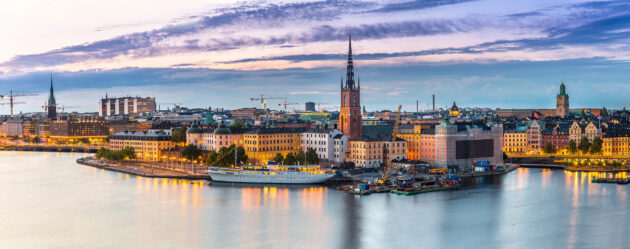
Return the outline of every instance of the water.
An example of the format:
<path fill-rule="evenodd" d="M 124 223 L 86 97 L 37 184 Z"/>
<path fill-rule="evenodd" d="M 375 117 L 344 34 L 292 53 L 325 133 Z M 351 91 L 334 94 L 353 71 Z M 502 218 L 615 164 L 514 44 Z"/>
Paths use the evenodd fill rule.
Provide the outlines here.
<path fill-rule="evenodd" d="M 554 170 L 520 169 L 502 177 L 482 178 L 467 182 L 468 187 L 460 191 L 430 193 L 414 196 L 401 196 L 390 194 L 376 194 L 360 197 L 320 186 L 287 187 L 283 186 L 267 187 L 224 184 L 210 184 L 206 182 L 142 178 L 74 164 L 74 160 L 84 154 L 22 152 L 0 152 L 0 248 L 625 248 L 630 246 L 630 201 L 628 197 L 630 185 L 594 184 L 589 182 L 592 175 Z"/>

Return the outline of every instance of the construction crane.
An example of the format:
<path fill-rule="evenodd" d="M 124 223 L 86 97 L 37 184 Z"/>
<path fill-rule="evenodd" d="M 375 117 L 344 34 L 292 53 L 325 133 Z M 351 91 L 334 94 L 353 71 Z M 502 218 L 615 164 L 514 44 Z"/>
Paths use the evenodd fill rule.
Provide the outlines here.
<path fill-rule="evenodd" d="M 385 165 L 385 170 L 383 178 L 383 183 L 387 183 L 389 179 L 390 172 L 391 166 L 391 158 L 393 154 L 393 151 L 395 146 L 394 145 L 397 139 L 396 134 L 398 133 L 398 129 L 400 121 L 400 116 L 402 105 L 399 105 L 397 112 L 393 130 L 392 133 L 392 138 L 391 143 L 389 147 L 389 151 L 388 149 L 384 149 L 385 154 L 384 159 L 386 160 Z"/>
<path fill-rule="evenodd" d="M 287 107 L 287 106 L 291 106 L 298 105 L 300 104 L 296 102 L 287 102 L 287 100 L 284 100 L 283 103 L 278 104 L 278 106 L 283 106 L 285 111 L 286 111 Z"/>
<path fill-rule="evenodd" d="M 327 104 L 329 103 L 320 102 L 315 103 L 317 104 L 317 109 L 320 110 L 321 110 L 321 105 L 323 104 Z"/>
<path fill-rule="evenodd" d="M 17 97 L 33 96 L 37 96 L 37 94 L 26 94 L 23 92 L 14 91 L 10 90 L 8 94 L 2 95 L 0 95 L 0 99 L 4 99 L 8 98 L 9 100 L 9 102 L 8 103 L 4 102 L 5 103 L 0 103 L 0 105 L 10 105 L 10 115 L 13 116 L 14 105 L 17 104 L 24 104 L 27 102 L 16 102 L 15 99 Z"/>
<path fill-rule="evenodd" d="M 58 109 L 61 109 L 61 113 L 64 113 L 66 108 L 69 109 L 73 108 L 77 108 L 80 106 L 68 106 L 56 104 L 52 104 L 54 105 L 45 105 L 41 107 L 46 111 L 50 106 L 54 106 Z"/>
<path fill-rule="evenodd" d="M 257 97 L 250 97 L 250 101 L 260 101 L 261 107 L 261 109 L 266 109 L 265 106 L 266 100 L 278 99 L 282 99 L 286 100 L 286 98 L 284 97 L 264 96 L 266 95 L 261 94 L 259 98 Z"/>

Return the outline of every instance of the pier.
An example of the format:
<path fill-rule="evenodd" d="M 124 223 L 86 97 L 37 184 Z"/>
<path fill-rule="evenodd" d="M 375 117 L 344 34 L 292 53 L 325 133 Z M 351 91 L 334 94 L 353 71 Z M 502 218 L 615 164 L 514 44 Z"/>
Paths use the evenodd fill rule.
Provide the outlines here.
<path fill-rule="evenodd" d="M 629 184 L 630 182 L 630 178 L 593 178 L 591 182 L 596 183 L 601 183 L 618 184 Z"/>
<path fill-rule="evenodd" d="M 176 179 L 199 180 L 211 180 L 211 177 L 207 173 L 189 174 L 189 173 L 159 168 L 155 168 L 138 165 L 115 165 L 96 159 L 90 158 L 80 158 L 75 161 L 79 164 L 107 170 L 139 176 L 153 178 L 172 178 Z"/>

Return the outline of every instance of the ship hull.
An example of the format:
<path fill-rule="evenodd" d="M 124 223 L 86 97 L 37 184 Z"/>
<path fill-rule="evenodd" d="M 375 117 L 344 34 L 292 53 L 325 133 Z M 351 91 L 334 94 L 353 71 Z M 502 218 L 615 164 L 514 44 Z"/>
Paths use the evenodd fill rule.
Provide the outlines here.
<path fill-rule="evenodd" d="M 305 173 L 293 172 L 275 172 L 275 175 L 269 175 L 253 173 L 235 172 L 233 173 L 209 170 L 208 172 L 212 179 L 212 181 L 221 182 L 246 183 L 275 184 L 316 184 L 323 183 L 334 176 L 333 174 L 319 174 L 313 175 Z"/>

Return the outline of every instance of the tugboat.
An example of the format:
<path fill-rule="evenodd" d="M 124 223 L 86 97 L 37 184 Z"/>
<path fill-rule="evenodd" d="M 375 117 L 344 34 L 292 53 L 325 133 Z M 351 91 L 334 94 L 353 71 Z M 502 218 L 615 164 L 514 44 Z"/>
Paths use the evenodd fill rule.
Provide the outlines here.
<path fill-rule="evenodd" d="M 288 184 L 316 184 L 323 183 L 327 180 L 335 176 L 333 172 L 322 170 L 319 165 L 278 165 L 273 161 L 268 161 L 267 166 L 261 165 L 244 165 L 240 167 L 209 167 L 208 173 L 211 177 L 212 181 L 221 182 L 246 183 Z"/>

